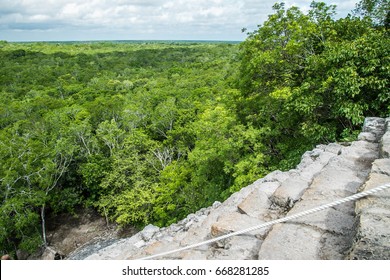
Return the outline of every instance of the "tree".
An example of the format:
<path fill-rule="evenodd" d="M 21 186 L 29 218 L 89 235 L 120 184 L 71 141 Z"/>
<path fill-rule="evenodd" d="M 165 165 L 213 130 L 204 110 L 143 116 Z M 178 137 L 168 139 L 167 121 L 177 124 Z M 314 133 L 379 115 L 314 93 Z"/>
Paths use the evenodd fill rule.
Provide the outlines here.
<path fill-rule="evenodd" d="M 111 156 L 112 156 L 116 150 L 121 149 L 123 148 L 122 143 L 123 145 L 123 139 L 125 132 L 121 129 L 118 126 L 117 122 L 113 119 L 109 122 L 110 121 L 105 121 L 99 124 L 99 125 L 96 131 L 97 138 L 102 141 L 109 150 L 110 157 Z"/>
<path fill-rule="evenodd" d="M 98 199 L 95 203 L 100 212 L 121 225 L 131 224 L 136 225 L 141 225 L 149 223 L 152 218 L 152 209 L 154 198 L 153 186 L 156 183 L 158 171 L 154 169 L 150 162 L 156 157 L 152 154 L 157 145 L 141 130 L 135 130 L 123 140 L 123 149 L 111 149 L 112 153 L 110 157 L 112 162 L 110 168 L 104 172 L 99 187 L 99 194 Z"/>
<path fill-rule="evenodd" d="M 339 20 L 334 20 L 335 7 L 313 2 L 308 13 L 304 14 L 294 7 L 285 10 L 283 4 L 274 5 L 275 12 L 258 30 L 254 31 L 242 45 L 241 86 L 243 94 L 241 116 L 248 123 L 265 129 L 262 141 L 267 147 L 263 154 L 270 155 L 270 165 L 279 168 L 294 167 L 301 153 L 317 143 L 333 141 L 337 139 L 351 139 L 367 115 L 385 116 L 388 112 L 389 103 L 388 84 L 388 51 L 385 46 L 389 43 L 385 31 L 373 28 L 369 21 L 349 16 Z"/>
<path fill-rule="evenodd" d="M 360 14 L 360 15 L 369 17 L 373 22 L 375 25 L 382 26 L 386 27 L 388 29 L 390 26 L 390 1 L 388 0 L 362 0 L 356 5 L 355 14 Z"/>
<path fill-rule="evenodd" d="M 386 46 L 390 41 L 382 32 L 374 30 L 367 30 L 367 33 L 360 36 L 353 40 L 347 40 L 335 43 L 329 44 L 321 55 L 312 58 L 307 70 L 308 80 L 296 92 L 294 107 L 302 114 L 309 116 L 317 116 L 312 124 L 333 125 L 335 136 L 358 129 L 367 115 L 386 116 L 389 111 L 389 96 L 388 92 L 389 82 L 387 77 L 390 73 L 388 67 L 382 67 L 389 64 L 389 52 Z M 307 98 L 316 98 L 318 104 L 305 112 L 302 106 Z M 349 24 L 349 22 L 340 23 L 338 24 Z M 332 118 L 335 122 L 331 123 Z"/>
<path fill-rule="evenodd" d="M 221 44 L 112 44 L 108 43 L 80 44 L 49 44 L 41 43 L 21 44 L 0 43 L 0 170 L 0 237 L 1 247 L 10 252 L 20 248 L 31 251 L 47 243 L 46 230 L 48 218 L 62 212 L 73 214 L 76 206 L 94 207 L 103 215 L 121 225 L 132 224 L 142 226 L 150 222 L 168 225 L 216 199 L 224 199 L 226 192 L 237 177 L 242 184 L 257 174 L 250 166 L 259 162 L 249 156 L 247 163 L 236 167 L 242 151 L 250 151 L 252 147 L 244 150 L 241 139 L 245 131 L 234 112 L 239 90 L 233 88 L 237 62 L 237 45 Z M 215 171 L 213 176 L 203 167 L 203 163 Z M 216 166 L 205 158 L 206 154 L 216 160 Z M 219 125 L 223 131 L 219 136 Z"/>
<path fill-rule="evenodd" d="M 266 164 L 270 169 L 277 168 L 274 163 L 278 165 L 286 159 L 288 163 L 284 168 L 292 167 L 297 161 L 295 152 L 289 157 L 290 151 L 304 151 L 310 147 L 311 140 L 304 137 L 300 130 L 301 115 L 295 111 L 289 105 L 295 89 L 303 83 L 305 70 L 311 57 L 321 53 L 326 43 L 334 34 L 332 27 L 335 6 L 327 6 L 322 3 L 312 2 L 310 11 L 306 14 L 302 13 L 296 6 L 286 9 L 283 3 L 274 5 L 275 14 L 269 16 L 268 20 L 257 30 L 251 33 L 241 47 L 241 67 L 240 72 L 241 90 L 243 95 L 240 115 L 245 123 L 262 129 L 263 143 L 267 146 L 264 151 L 270 161 Z M 315 107 L 315 100 L 311 99 L 304 103 Z"/>
<path fill-rule="evenodd" d="M 223 193 L 227 188 L 233 184 L 233 175 L 234 166 L 237 162 L 240 156 L 240 141 L 234 137 L 237 131 L 241 129 L 233 112 L 219 105 L 214 108 L 209 108 L 203 112 L 199 118 L 194 124 L 194 129 L 196 136 L 195 148 L 188 154 L 188 159 L 189 165 L 192 170 L 191 175 L 191 180 L 188 185 L 191 191 L 192 209 L 195 210 L 196 205 L 208 205 L 216 200 L 224 200 Z"/>

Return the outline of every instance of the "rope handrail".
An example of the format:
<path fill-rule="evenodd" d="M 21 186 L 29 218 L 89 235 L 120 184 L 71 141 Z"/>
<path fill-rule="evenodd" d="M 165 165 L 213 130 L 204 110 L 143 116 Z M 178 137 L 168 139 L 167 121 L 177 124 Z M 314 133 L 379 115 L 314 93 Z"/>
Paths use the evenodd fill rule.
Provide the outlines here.
<path fill-rule="evenodd" d="M 354 201 L 359 199 L 373 194 L 384 190 L 390 187 L 390 183 L 386 183 L 386 184 L 355 194 L 339 200 L 310 209 L 296 214 L 286 216 L 286 217 L 263 223 L 259 225 L 248 228 L 243 230 L 237 231 L 208 240 L 173 250 L 141 258 L 138 260 L 146 260 L 164 256 L 176 253 L 183 251 L 212 243 L 235 236 L 243 234 L 252 231 L 260 229 L 295 219 L 318 212 L 344 203 Z"/>

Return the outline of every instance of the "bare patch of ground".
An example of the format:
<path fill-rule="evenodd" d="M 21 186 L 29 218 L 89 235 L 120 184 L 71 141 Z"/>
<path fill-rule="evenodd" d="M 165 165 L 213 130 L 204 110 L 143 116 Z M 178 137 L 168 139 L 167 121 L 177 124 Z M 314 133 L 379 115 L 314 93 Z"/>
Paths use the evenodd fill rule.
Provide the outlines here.
<path fill-rule="evenodd" d="M 74 215 L 67 213 L 60 214 L 53 217 L 49 217 L 47 223 L 47 239 L 50 253 L 51 252 L 58 258 L 65 258 L 72 252 L 79 248 L 98 241 L 113 239 L 118 239 L 128 237 L 134 235 L 137 231 L 135 228 L 131 227 L 120 229 L 113 223 L 107 223 L 106 219 L 98 214 L 95 210 L 89 209 L 78 209 Z M 49 258 L 45 253 L 38 259 L 54 259 L 50 256 Z"/>

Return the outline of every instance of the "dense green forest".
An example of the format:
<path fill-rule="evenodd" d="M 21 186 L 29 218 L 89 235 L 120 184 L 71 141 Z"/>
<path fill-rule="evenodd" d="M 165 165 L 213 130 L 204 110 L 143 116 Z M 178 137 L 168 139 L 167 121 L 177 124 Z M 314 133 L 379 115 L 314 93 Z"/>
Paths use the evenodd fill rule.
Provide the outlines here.
<path fill-rule="evenodd" d="M 31 252 L 46 244 L 46 217 L 65 212 L 73 213 L 78 207 L 91 207 L 121 226 L 134 225 L 141 227 L 149 223 L 164 226 L 179 220 L 200 208 L 225 199 L 231 194 L 273 170 L 293 168 L 299 161 L 302 153 L 319 143 L 352 140 L 361 127 L 365 116 L 388 116 L 390 112 L 389 74 L 389 2 L 364 0 L 358 4 L 354 15 L 335 20 L 336 7 L 314 2 L 306 13 L 295 7 L 286 9 L 283 3 L 274 5 L 274 13 L 240 44 L 159 42 L 129 43 L 100 42 L 90 43 L 0 43 L 0 252 L 13 254 L 18 249 Z"/>

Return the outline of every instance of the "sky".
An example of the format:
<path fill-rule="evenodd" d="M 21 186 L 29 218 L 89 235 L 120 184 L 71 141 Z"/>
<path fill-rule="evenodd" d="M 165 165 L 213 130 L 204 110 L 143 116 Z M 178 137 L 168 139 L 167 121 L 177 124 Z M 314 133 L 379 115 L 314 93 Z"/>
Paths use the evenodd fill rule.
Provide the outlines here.
<path fill-rule="evenodd" d="M 245 39 L 246 33 L 241 33 L 242 27 L 250 31 L 256 30 L 258 25 L 263 23 L 272 12 L 272 7 L 275 2 L 282 2 L 277 0 L 0 0 L 0 40 L 13 41 L 55 41 L 122 40 L 208 40 L 241 41 Z M 358 0 L 338 0 L 328 1 L 324 0 L 325 3 L 337 5 L 337 17 L 344 17 L 353 10 Z M 311 1 L 303 1 L 299 0 L 291 1 L 285 0 L 286 7 L 297 6 L 304 11 L 308 9 Z"/>

